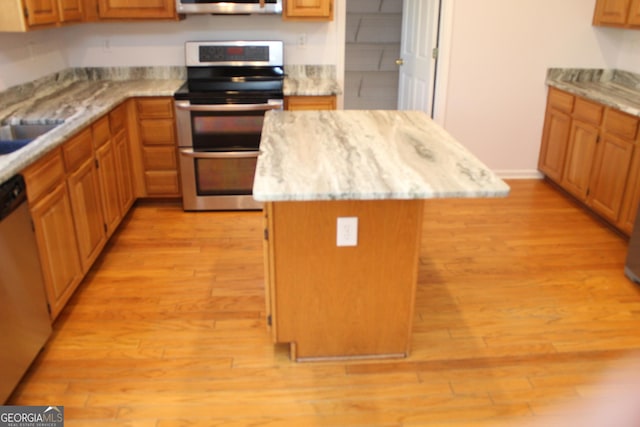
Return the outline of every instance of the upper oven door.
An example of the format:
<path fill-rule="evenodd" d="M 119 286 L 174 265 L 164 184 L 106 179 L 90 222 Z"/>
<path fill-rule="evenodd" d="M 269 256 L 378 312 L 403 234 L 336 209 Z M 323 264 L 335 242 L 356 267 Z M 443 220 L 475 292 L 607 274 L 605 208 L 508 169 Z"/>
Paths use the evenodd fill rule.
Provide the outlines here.
<path fill-rule="evenodd" d="M 271 110 L 280 110 L 284 107 L 282 99 L 277 99 L 258 104 L 215 104 L 207 105 L 197 104 L 193 105 L 188 101 L 175 101 L 178 132 L 178 142 L 181 147 L 189 147 L 196 151 L 219 152 L 258 151 L 265 112 Z"/>
<path fill-rule="evenodd" d="M 282 0 L 178 0 L 176 3 L 176 9 L 178 13 L 192 14 L 196 14 L 200 13 L 205 14 L 282 14 Z"/>

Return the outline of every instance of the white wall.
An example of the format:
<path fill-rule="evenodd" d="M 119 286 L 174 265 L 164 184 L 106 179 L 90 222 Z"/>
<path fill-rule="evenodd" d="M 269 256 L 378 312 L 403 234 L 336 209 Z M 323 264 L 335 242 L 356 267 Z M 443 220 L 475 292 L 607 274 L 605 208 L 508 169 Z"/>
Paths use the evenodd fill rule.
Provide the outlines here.
<path fill-rule="evenodd" d="M 504 176 L 535 176 L 544 116 L 547 89 L 544 83 L 547 67 L 570 67 L 621 68 L 640 73 L 637 35 L 626 36 L 631 31 L 605 28 L 593 28 L 591 23 L 596 0 L 454 0 L 452 14 L 451 40 L 444 121 L 445 128 L 494 170 Z"/>
<path fill-rule="evenodd" d="M 10 33 L 0 34 L 0 91 L 16 85 L 31 81 L 61 70 L 68 67 L 66 51 L 61 34 L 54 29 L 30 32 L 26 34 L 18 33 Z"/>

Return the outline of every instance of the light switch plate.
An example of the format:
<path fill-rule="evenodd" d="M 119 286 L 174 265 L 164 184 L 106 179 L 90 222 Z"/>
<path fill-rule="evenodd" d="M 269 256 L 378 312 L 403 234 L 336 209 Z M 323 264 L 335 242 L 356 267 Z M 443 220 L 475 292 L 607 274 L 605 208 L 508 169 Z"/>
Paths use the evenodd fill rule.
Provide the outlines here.
<path fill-rule="evenodd" d="M 337 234 L 336 243 L 338 247 L 352 247 L 357 246 L 358 242 L 358 217 L 337 217 Z"/>

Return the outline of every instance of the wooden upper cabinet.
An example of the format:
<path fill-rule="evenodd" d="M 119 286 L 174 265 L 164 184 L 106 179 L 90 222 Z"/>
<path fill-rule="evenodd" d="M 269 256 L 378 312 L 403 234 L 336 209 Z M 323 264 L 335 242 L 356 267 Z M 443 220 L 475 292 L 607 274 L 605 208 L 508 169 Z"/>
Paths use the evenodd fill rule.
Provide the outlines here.
<path fill-rule="evenodd" d="M 604 26 L 625 27 L 627 28 L 640 27 L 640 0 L 597 0 L 593 20 L 593 25 Z"/>
<path fill-rule="evenodd" d="M 84 0 L 58 0 L 59 12 L 59 18 L 60 22 L 76 22 L 83 21 L 84 17 Z"/>
<path fill-rule="evenodd" d="M 285 0 L 285 4 L 283 16 L 284 19 L 297 20 L 329 21 L 333 19 L 333 0 Z"/>
<path fill-rule="evenodd" d="M 25 12 L 26 19 L 29 26 L 48 25 L 59 23 L 59 15 L 58 0 L 24 0 Z"/>
<path fill-rule="evenodd" d="M 99 9 L 99 17 L 103 19 L 176 19 L 175 0 L 98 0 Z"/>

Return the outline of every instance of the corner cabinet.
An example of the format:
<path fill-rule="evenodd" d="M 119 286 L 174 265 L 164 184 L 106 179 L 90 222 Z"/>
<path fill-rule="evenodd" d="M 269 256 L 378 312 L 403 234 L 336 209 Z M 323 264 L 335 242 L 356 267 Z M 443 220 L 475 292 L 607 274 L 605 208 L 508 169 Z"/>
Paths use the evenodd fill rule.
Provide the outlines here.
<path fill-rule="evenodd" d="M 288 20 L 324 21 L 329 21 L 333 20 L 333 11 L 334 7 L 333 0 L 285 0 L 283 15 L 283 19 Z"/>
<path fill-rule="evenodd" d="M 0 5 L 0 31 L 13 32 L 22 32 L 43 27 L 57 26 L 68 23 L 81 22 L 84 20 L 84 0 L 4 0 Z"/>
<path fill-rule="evenodd" d="M 627 28 L 635 28 L 640 29 L 640 0 L 597 0 L 593 20 L 593 25 L 600 26 L 609 26 Z"/>
<path fill-rule="evenodd" d="M 550 87 L 538 167 L 541 172 L 610 224 L 627 234 L 631 233 L 640 200 L 640 145 L 638 132 L 640 119 L 615 109 Z"/>

